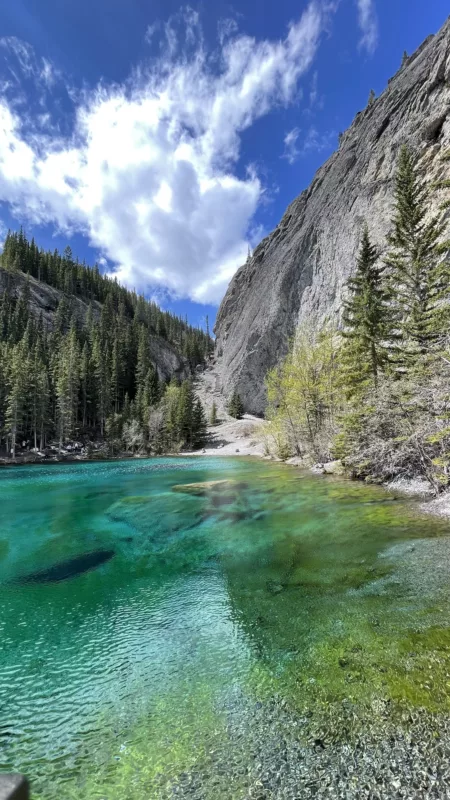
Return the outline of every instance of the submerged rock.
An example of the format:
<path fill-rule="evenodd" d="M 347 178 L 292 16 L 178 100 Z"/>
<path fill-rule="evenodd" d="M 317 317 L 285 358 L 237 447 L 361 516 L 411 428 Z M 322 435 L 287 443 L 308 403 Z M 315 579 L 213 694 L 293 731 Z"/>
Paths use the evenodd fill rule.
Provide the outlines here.
<path fill-rule="evenodd" d="M 247 482 L 241 482 L 233 480 L 217 480 L 215 481 L 211 481 L 186 484 L 177 484 L 172 487 L 172 491 L 201 497 L 208 496 L 212 494 L 216 494 L 226 490 L 237 490 L 249 488 Z"/>
<path fill-rule="evenodd" d="M 50 583 L 59 582 L 76 577 L 101 565 L 112 559 L 115 554 L 114 550 L 100 550 L 74 557 L 57 563 L 48 568 L 27 574 L 16 579 L 13 583 L 21 585 L 32 583 Z"/>
<path fill-rule="evenodd" d="M 267 591 L 271 594 L 275 595 L 280 593 L 284 590 L 285 586 L 282 584 L 278 582 L 272 580 L 268 580 L 266 585 Z"/>

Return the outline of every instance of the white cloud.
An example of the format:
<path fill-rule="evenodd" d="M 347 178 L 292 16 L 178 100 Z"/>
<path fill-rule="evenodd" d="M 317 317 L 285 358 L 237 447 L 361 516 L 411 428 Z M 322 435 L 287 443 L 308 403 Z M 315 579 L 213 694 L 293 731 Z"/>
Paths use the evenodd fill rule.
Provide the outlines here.
<path fill-rule="evenodd" d="M 283 156 L 283 157 L 287 159 L 290 164 L 292 164 L 301 156 L 301 151 L 297 145 L 300 134 L 300 129 L 296 127 L 287 133 L 284 139 L 285 150 Z"/>
<path fill-rule="evenodd" d="M 316 105 L 318 98 L 318 74 L 317 69 L 313 75 L 311 83 L 310 92 L 310 107 L 314 107 Z"/>
<path fill-rule="evenodd" d="M 313 125 L 307 132 L 303 145 L 302 154 L 305 155 L 309 152 L 321 152 L 332 149 L 336 144 L 337 136 L 335 131 L 327 131 L 323 133 L 319 133 Z"/>
<path fill-rule="evenodd" d="M 238 25 L 235 19 L 229 18 L 224 18 L 219 21 L 217 28 L 218 32 L 218 38 L 221 45 L 223 46 L 225 40 L 237 34 L 238 30 Z"/>
<path fill-rule="evenodd" d="M 321 152 L 332 149 L 336 141 L 336 133 L 333 131 L 328 131 L 324 133 L 319 133 L 315 127 L 311 126 L 300 144 L 300 138 L 301 130 L 297 127 L 288 132 L 284 139 L 285 150 L 281 158 L 285 158 L 290 164 L 294 164 L 299 158 L 307 155 L 312 152 Z"/>
<path fill-rule="evenodd" d="M 50 89 L 56 82 L 60 78 L 60 74 L 46 58 L 37 58 L 32 46 L 16 37 L 13 36 L 0 38 L 0 52 L 6 65 L 7 81 L 14 84 L 19 87 L 23 78 L 31 80 L 37 90 L 44 91 Z"/>
<path fill-rule="evenodd" d="M 16 216 L 38 223 L 51 223 L 63 231 L 84 233 L 103 258 L 115 265 L 118 279 L 135 288 L 161 287 L 201 302 L 219 301 L 231 276 L 246 259 L 252 221 L 262 195 L 261 180 L 252 168 L 242 178 L 233 171 L 240 154 L 240 133 L 280 103 L 287 104 L 296 97 L 298 81 L 313 62 L 326 21 L 326 12 L 319 0 L 312 0 L 298 22 L 291 24 L 284 41 L 261 41 L 229 31 L 218 54 L 209 54 L 204 47 L 197 15 L 189 9 L 183 13 L 184 45 L 180 38 L 181 17 L 173 18 L 161 29 L 165 39 L 165 55 L 150 67 L 140 66 L 125 85 L 108 87 L 103 84 L 89 94 L 72 92 L 77 105 L 73 132 L 69 140 L 38 127 L 30 134 L 28 121 L 7 100 L 0 100 L 0 200 L 9 203 Z M 33 62 L 28 47 L 19 51 L 25 71 Z M 42 78 L 48 83 L 52 73 L 49 69 Z"/>
<path fill-rule="evenodd" d="M 360 41 L 360 47 L 365 48 L 370 55 L 374 53 L 378 43 L 378 20 L 374 0 L 356 0 L 358 8 L 359 25 L 362 33 L 362 37 Z"/>

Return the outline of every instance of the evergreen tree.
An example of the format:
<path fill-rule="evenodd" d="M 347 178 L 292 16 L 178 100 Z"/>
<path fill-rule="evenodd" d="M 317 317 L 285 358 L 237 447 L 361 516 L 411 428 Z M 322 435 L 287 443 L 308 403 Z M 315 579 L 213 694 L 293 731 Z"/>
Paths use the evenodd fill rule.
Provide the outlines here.
<path fill-rule="evenodd" d="M 58 431 L 60 448 L 62 448 L 65 440 L 70 438 L 76 433 L 79 395 L 79 348 L 75 325 L 73 324 L 63 340 L 56 384 L 56 389 L 58 416 Z"/>
<path fill-rule="evenodd" d="M 429 191 L 420 177 L 417 159 L 413 152 L 405 146 L 401 150 L 396 178 L 395 195 L 395 213 L 392 230 L 388 238 L 390 250 L 385 262 L 390 272 L 389 279 L 391 303 L 396 313 L 398 329 L 401 339 L 397 354 L 398 365 L 405 369 L 411 368 L 420 356 L 423 360 L 435 349 L 441 334 L 443 300 L 448 302 L 450 295 L 450 271 L 447 261 L 443 261 L 443 254 L 449 251 L 449 243 L 441 243 L 445 227 L 437 216 L 427 219 L 429 210 Z"/>
<path fill-rule="evenodd" d="M 23 350 L 19 344 L 12 347 L 8 354 L 8 361 L 9 367 L 7 375 L 7 384 L 8 392 L 6 405 L 5 422 L 5 426 L 7 441 L 7 447 L 14 459 L 16 455 L 17 442 L 20 435 L 24 433 L 26 418 L 28 363 Z"/>
<path fill-rule="evenodd" d="M 228 406 L 228 413 L 233 417 L 237 419 L 242 419 L 244 412 L 244 407 L 240 396 L 238 392 L 234 391 L 229 401 Z"/>
<path fill-rule="evenodd" d="M 95 381 L 93 365 L 91 357 L 89 342 L 86 340 L 84 343 L 80 360 L 80 380 L 81 402 L 81 422 L 83 430 L 93 421 L 93 410 L 95 394 Z"/>
<path fill-rule="evenodd" d="M 212 345 L 209 333 L 188 325 L 186 320 L 159 309 L 156 304 L 121 287 L 116 280 L 100 274 L 97 266 L 91 269 L 76 261 L 69 247 L 62 253 L 40 251 L 33 239 L 29 243 L 22 229 L 19 233 L 8 232 L 0 259 L 2 274 L 0 301 L 0 447 L 15 451 L 19 438 L 42 448 L 50 435 L 57 433 L 61 445 L 79 432 L 91 439 L 107 435 L 115 450 L 125 438 L 133 449 L 143 449 L 148 445 L 151 414 L 153 438 L 159 453 L 167 446 L 176 448 L 185 435 L 188 446 L 192 446 L 197 426 L 201 427 L 193 393 L 174 384 L 169 394 L 170 403 L 165 402 L 166 387 L 151 359 L 151 338 L 160 333 L 180 352 L 187 351 L 192 370 L 204 360 Z M 61 294 L 56 313 L 35 318 L 30 305 L 32 283 L 41 280 L 56 288 Z"/>
<path fill-rule="evenodd" d="M 194 448 L 199 448 L 205 443 L 207 432 L 207 422 L 202 404 L 199 398 L 197 398 L 194 403 L 193 410 L 193 426 L 192 441 L 191 443 Z"/>
<path fill-rule="evenodd" d="M 383 277 L 384 268 L 377 265 L 379 252 L 371 242 L 368 227 L 364 226 L 355 276 L 348 281 L 349 296 L 344 304 L 343 311 L 344 330 L 341 332 L 345 340 L 345 345 L 342 353 L 344 378 L 349 395 L 351 395 L 370 380 L 377 386 L 379 372 L 386 363 L 387 357 L 385 342 L 387 338 L 393 334 L 389 323 L 390 315 L 388 304 L 388 294 L 385 288 Z"/>
<path fill-rule="evenodd" d="M 179 395 L 179 401 L 177 419 L 177 423 L 179 438 L 188 446 L 193 445 L 195 427 L 194 410 L 195 399 L 192 382 L 187 380 L 181 384 Z"/>
<path fill-rule="evenodd" d="M 95 328 L 94 333 L 92 353 L 93 370 L 95 385 L 96 407 L 96 414 L 100 427 L 100 433 L 103 438 L 105 430 L 105 424 L 110 411 L 110 389 L 111 385 L 108 354 L 106 348 L 102 346 L 101 335 L 99 328 Z"/>
<path fill-rule="evenodd" d="M 209 424 L 213 426 L 217 424 L 218 420 L 217 413 L 217 406 L 214 400 L 211 409 L 209 420 Z"/>

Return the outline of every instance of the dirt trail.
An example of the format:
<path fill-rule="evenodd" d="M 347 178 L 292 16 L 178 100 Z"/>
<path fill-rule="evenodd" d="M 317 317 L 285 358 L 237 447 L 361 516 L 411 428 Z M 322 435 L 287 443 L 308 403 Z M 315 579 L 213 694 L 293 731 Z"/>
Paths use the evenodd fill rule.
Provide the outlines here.
<path fill-rule="evenodd" d="M 203 405 L 208 421 L 214 401 L 216 403 L 218 424 L 214 426 L 208 425 L 209 440 L 208 444 L 200 454 L 215 455 L 250 455 L 261 456 L 265 453 L 262 442 L 258 441 L 257 429 L 264 425 L 264 421 L 257 417 L 245 413 L 243 420 L 237 420 L 230 416 L 226 410 L 227 396 L 226 387 L 223 387 L 220 369 L 220 365 L 212 363 L 201 373 L 197 374 L 195 382 L 195 390 Z"/>

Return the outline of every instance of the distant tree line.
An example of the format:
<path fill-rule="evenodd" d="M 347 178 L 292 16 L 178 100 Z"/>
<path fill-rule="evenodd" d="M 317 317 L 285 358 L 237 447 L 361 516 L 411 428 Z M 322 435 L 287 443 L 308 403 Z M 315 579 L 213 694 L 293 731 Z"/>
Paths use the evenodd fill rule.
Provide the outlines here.
<path fill-rule="evenodd" d="M 117 282 L 74 260 L 68 247 L 63 255 L 39 250 L 33 240 L 29 242 L 22 231 L 7 236 L 0 262 L 5 271 L 5 289 L 0 299 L 0 445 L 15 456 L 18 441 L 30 441 L 34 448 L 42 450 L 50 439 L 56 438 L 60 445 L 77 437 L 107 440 L 112 449 L 146 450 L 153 447 L 161 451 L 183 446 L 193 447 L 201 443 L 205 428 L 203 412 L 194 395 L 190 379 L 179 385 L 174 381 L 167 387 L 150 355 L 152 337 L 160 336 L 175 347 L 186 359 L 191 372 L 208 357 L 213 345 L 208 333 L 189 325 L 183 320 L 121 286 Z M 20 292 L 13 274 L 20 272 L 54 287 L 62 293 L 51 327 L 47 328 L 42 316 L 37 320 L 30 309 L 31 287 L 29 277 Z M 155 410 L 162 413 L 159 436 L 155 438 L 154 421 L 150 424 L 150 418 Z M 82 319 L 74 297 L 78 297 L 87 304 L 87 311 Z"/>
<path fill-rule="evenodd" d="M 450 243 L 445 236 L 450 202 L 442 197 L 437 215 L 431 212 L 430 201 L 433 194 L 449 187 L 450 181 L 444 180 L 432 185 L 425 183 L 416 154 L 405 146 L 400 152 L 395 184 L 395 206 L 391 229 L 383 256 L 372 242 L 368 225 L 364 226 L 354 276 L 348 281 L 342 329 L 338 332 L 327 326 L 321 330 L 302 329 L 298 334 L 287 359 L 268 375 L 269 417 L 268 446 L 284 457 L 295 453 L 319 461 L 340 457 L 355 475 L 378 480 L 419 476 L 427 479 L 436 492 L 450 482 Z"/>

